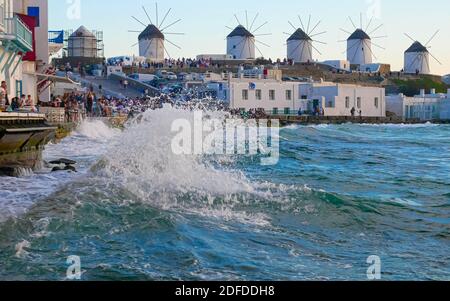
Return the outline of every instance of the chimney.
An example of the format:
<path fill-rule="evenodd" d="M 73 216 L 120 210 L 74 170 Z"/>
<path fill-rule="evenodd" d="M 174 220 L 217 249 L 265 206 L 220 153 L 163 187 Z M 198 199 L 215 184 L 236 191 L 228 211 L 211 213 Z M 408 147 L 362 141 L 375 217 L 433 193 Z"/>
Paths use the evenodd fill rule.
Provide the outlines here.
<path fill-rule="evenodd" d="M 421 89 L 420 92 L 420 96 L 423 97 L 425 96 L 425 89 Z"/>
<path fill-rule="evenodd" d="M 430 94 L 432 94 L 432 95 L 436 94 L 436 88 L 435 90 L 434 88 L 430 90 Z"/>

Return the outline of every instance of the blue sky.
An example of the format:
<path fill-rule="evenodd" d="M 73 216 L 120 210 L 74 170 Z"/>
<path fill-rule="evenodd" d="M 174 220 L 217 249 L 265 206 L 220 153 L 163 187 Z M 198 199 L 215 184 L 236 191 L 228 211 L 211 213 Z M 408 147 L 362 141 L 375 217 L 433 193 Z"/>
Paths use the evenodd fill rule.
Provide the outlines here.
<path fill-rule="evenodd" d="M 431 0 L 427 1 L 405 0 L 344 0 L 340 1 L 324 0 L 319 1 L 291 0 L 268 1 L 262 0 L 230 0 L 226 1 L 188 0 L 166 0 L 158 2 L 160 22 L 168 8 L 173 10 L 165 22 L 166 26 L 180 18 L 181 22 L 166 30 L 173 32 L 185 32 L 186 36 L 172 36 L 167 38 L 181 46 L 182 51 L 168 44 L 167 49 L 172 57 L 194 57 L 198 54 L 213 53 L 225 53 L 226 42 L 225 37 L 231 31 L 224 26 L 237 26 L 234 14 L 245 24 L 245 11 L 248 11 L 250 22 L 255 14 L 259 13 L 257 25 L 270 22 L 257 33 L 271 33 L 271 36 L 262 36 L 258 39 L 272 47 L 259 46 L 265 57 L 282 58 L 286 56 L 285 41 L 287 37 L 283 32 L 294 31 L 288 23 L 289 19 L 296 26 L 301 25 L 297 16 L 301 14 L 305 27 L 310 14 L 312 16 L 311 27 L 322 20 L 316 32 L 328 31 L 317 38 L 328 44 L 315 44 L 323 55 L 314 55 L 318 60 L 335 59 L 345 59 L 345 44 L 337 41 L 346 39 L 347 35 L 338 28 L 352 31 L 353 27 L 347 16 L 351 16 L 359 27 L 361 12 L 365 27 L 373 15 L 372 29 L 383 23 L 385 25 L 372 36 L 389 36 L 386 38 L 376 39 L 376 43 L 386 48 L 385 51 L 374 46 L 374 53 L 377 57 L 376 61 L 391 64 L 394 70 L 402 69 L 403 53 L 412 43 L 403 33 L 407 33 L 425 44 L 437 29 L 442 30 L 431 44 L 430 52 L 441 61 L 442 65 L 432 61 L 432 72 L 438 74 L 450 74 L 450 19 L 448 13 L 450 9 L 450 0 Z M 130 47 L 137 42 L 137 34 L 127 30 L 142 30 L 143 26 L 132 19 L 132 15 L 143 21 L 148 22 L 142 6 L 146 7 L 152 19 L 155 19 L 155 1 L 131 0 L 124 1 L 114 0 L 49 0 L 49 21 L 51 30 L 74 29 L 83 24 L 90 29 L 104 30 L 105 56 L 138 54 L 138 47 Z"/>

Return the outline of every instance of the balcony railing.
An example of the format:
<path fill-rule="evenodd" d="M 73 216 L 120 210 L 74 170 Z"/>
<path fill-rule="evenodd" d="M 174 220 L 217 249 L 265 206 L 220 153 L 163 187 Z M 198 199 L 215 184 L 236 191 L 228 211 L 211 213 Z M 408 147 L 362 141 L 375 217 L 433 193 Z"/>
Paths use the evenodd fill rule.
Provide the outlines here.
<path fill-rule="evenodd" d="M 12 37 L 11 42 L 15 44 L 19 49 L 20 51 L 25 52 L 33 51 L 33 36 L 32 32 L 22 20 L 16 15 L 12 18 L 6 18 L 5 20 L 6 34 Z"/>
<path fill-rule="evenodd" d="M 3 32 L 4 32 L 5 28 L 5 10 L 3 4 L 0 4 L 0 33 Z"/>

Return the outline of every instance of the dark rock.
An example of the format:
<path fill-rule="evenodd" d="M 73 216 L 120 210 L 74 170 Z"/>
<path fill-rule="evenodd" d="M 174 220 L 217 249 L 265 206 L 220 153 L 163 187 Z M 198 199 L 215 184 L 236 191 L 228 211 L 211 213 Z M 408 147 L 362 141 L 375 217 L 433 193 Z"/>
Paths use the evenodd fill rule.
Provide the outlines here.
<path fill-rule="evenodd" d="M 64 169 L 65 171 L 76 172 L 77 172 L 76 168 L 70 165 L 67 165 Z"/>
<path fill-rule="evenodd" d="M 62 164 L 67 165 L 73 165 L 77 163 L 78 162 L 71 160 L 62 158 L 60 159 L 49 162 L 51 164 L 58 165 Z"/>

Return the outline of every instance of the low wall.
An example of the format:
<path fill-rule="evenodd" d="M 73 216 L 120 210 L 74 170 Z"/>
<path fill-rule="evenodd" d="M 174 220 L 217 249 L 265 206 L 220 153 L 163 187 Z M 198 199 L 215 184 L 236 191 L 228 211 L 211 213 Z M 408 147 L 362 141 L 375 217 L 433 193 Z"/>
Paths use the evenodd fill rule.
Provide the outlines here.
<path fill-rule="evenodd" d="M 25 113 L 0 113 L 0 174 L 7 175 L 16 176 L 20 168 L 28 168 L 33 169 L 40 164 L 40 157 L 42 148 L 54 137 L 56 129 L 57 128 L 46 123 L 45 115 L 41 114 Z"/>
<path fill-rule="evenodd" d="M 424 123 L 417 119 L 404 120 L 398 117 L 369 117 L 333 116 L 295 116 L 276 115 L 269 117 L 273 119 L 278 119 L 282 125 L 297 124 L 302 124 L 306 125 L 311 124 L 341 124 L 348 123 L 371 124 L 415 124 Z"/>

